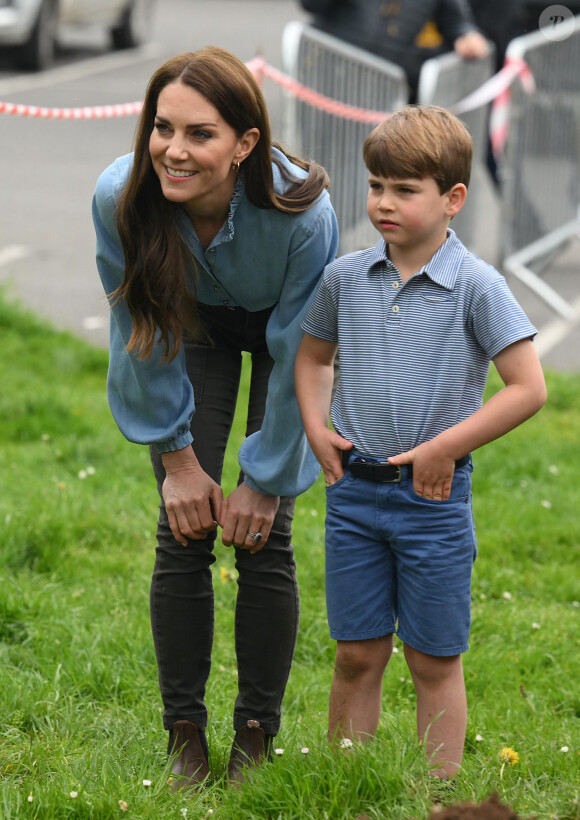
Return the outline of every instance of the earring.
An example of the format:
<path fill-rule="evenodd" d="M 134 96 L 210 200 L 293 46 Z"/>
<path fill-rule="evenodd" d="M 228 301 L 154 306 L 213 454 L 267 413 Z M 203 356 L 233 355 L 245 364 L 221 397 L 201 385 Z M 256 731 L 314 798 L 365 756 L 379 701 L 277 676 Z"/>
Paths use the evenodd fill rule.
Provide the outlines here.
<path fill-rule="evenodd" d="M 240 163 L 239 162 L 235 164 L 232 164 L 232 170 L 235 171 L 239 171 L 240 167 Z"/>

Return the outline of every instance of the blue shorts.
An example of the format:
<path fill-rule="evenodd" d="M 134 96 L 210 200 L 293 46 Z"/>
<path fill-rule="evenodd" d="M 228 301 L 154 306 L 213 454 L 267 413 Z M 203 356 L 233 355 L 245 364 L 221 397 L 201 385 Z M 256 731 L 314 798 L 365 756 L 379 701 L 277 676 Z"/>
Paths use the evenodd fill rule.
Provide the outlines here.
<path fill-rule="evenodd" d="M 435 656 L 451 656 L 467 651 L 471 616 L 471 575 L 477 549 L 471 502 L 471 462 L 455 471 L 449 501 L 428 500 L 416 495 L 405 467 L 401 483 L 381 483 L 353 476 L 347 469 L 344 477 L 327 489 L 326 538 L 326 592 L 328 617 L 331 638 L 346 641 L 375 638 L 396 632 L 402 641 L 418 651 Z"/>

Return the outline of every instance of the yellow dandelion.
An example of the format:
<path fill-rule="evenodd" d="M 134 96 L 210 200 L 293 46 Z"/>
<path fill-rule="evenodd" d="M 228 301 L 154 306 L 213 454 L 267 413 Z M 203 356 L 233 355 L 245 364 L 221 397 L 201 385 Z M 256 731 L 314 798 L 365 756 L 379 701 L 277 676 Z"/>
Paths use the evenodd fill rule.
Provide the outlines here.
<path fill-rule="evenodd" d="M 225 583 L 229 581 L 236 581 L 236 572 L 221 565 L 220 569 L 220 573 L 221 583 Z"/>
<path fill-rule="evenodd" d="M 503 747 L 498 755 L 502 763 L 500 773 L 500 778 L 502 778 L 505 766 L 507 765 L 511 766 L 517 764 L 519 760 L 519 754 L 510 747 Z"/>
<path fill-rule="evenodd" d="M 500 759 L 503 763 L 511 766 L 516 764 L 519 760 L 519 754 L 511 748 L 507 747 L 503 747 L 499 754 Z"/>

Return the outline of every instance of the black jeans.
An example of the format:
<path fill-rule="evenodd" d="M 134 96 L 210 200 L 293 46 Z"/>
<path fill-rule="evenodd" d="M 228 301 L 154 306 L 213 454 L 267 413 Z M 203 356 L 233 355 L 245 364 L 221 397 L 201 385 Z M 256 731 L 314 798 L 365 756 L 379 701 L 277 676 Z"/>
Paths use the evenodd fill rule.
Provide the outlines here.
<path fill-rule="evenodd" d="M 234 731 L 242 727 L 250 719 L 258 720 L 267 734 L 277 734 L 280 725 L 281 703 L 290 670 L 297 635 L 299 600 L 291 536 L 294 499 L 282 498 L 269 539 L 261 551 L 253 555 L 245 550 L 235 548 L 238 589 L 235 617 L 235 644 L 238 667 L 238 693 L 234 710 Z M 216 533 L 183 547 L 172 537 L 164 504 L 161 498 L 157 537 L 158 543 L 150 597 L 152 627 L 163 703 L 165 728 L 170 729 L 176 720 L 189 720 L 204 729 L 207 724 L 207 711 L 204 699 L 211 662 L 214 621 L 214 605 L 211 569 Z M 244 310 L 200 305 L 200 315 L 209 337 L 201 341 L 184 340 L 188 375 L 194 388 L 196 410 L 192 421 L 193 447 L 202 468 L 220 484 L 225 450 L 232 424 L 238 392 L 243 350 L 252 354 L 252 371 L 246 436 L 261 427 L 272 361 L 265 344 L 265 328 L 271 310 L 250 313 Z M 160 494 L 165 474 L 160 456 L 151 447 L 151 456 Z"/>

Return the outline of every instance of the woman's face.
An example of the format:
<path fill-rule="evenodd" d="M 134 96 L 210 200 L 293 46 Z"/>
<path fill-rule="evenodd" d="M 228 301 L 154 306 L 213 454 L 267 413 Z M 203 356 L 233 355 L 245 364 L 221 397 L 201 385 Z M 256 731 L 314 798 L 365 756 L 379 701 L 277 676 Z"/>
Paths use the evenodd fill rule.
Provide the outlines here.
<path fill-rule="evenodd" d="M 236 181 L 236 172 L 232 167 L 247 157 L 260 136 L 257 129 L 251 129 L 240 138 L 232 127 L 222 118 L 219 112 L 203 95 L 178 81 L 166 86 L 159 95 L 154 127 L 150 138 L 149 149 L 154 169 L 160 181 L 164 196 L 171 201 L 185 204 L 193 215 L 223 219 L 227 213 Z"/>

